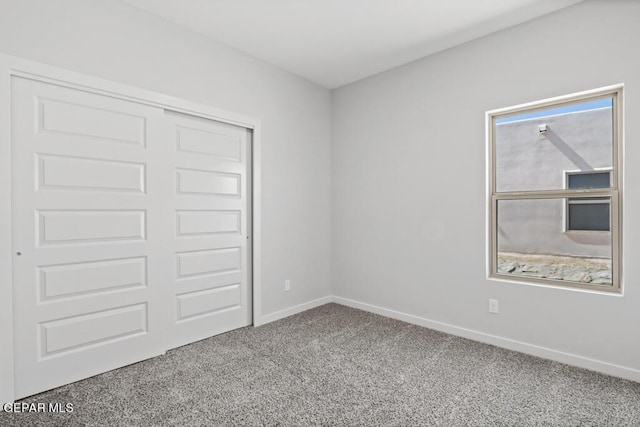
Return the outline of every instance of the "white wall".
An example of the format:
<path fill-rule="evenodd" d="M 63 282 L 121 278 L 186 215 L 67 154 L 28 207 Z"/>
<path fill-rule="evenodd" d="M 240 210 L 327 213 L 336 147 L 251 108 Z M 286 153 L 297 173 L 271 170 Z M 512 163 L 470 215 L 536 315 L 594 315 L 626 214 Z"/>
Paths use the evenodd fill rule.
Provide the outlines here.
<path fill-rule="evenodd" d="M 263 257 L 263 314 L 267 314 L 330 295 L 330 94 L 328 90 L 229 48 L 114 0 L 0 0 L 0 52 L 34 60 L 255 117 L 262 119 Z M 292 279 L 292 292 L 285 293 L 282 287 L 285 279 Z"/>
<path fill-rule="evenodd" d="M 640 379 L 640 265 L 636 260 L 640 251 L 640 229 L 636 220 L 640 215 L 640 169 L 633 166 L 640 163 L 640 59 L 638 52 L 640 1 L 588 1 L 544 17 L 333 91 L 333 194 L 333 291 L 337 296 L 479 332 L 621 366 Z M 623 297 L 486 280 L 485 111 L 613 84 L 625 82 L 626 123 L 624 219 Z M 500 315 L 488 315 L 487 300 L 496 297 L 500 303 Z"/>

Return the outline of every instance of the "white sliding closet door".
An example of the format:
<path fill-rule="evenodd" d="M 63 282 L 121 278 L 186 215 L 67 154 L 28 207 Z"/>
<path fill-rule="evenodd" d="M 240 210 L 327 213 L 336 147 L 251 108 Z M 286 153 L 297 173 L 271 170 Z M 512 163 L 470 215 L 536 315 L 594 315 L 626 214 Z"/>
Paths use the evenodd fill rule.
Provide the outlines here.
<path fill-rule="evenodd" d="M 151 184 L 147 178 L 151 163 L 157 161 L 150 147 L 155 122 L 162 119 L 163 110 L 20 78 L 14 78 L 12 84 L 12 187 L 14 268 L 14 315 L 16 396 L 21 397 L 160 354 L 164 351 L 160 331 L 162 321 L 161 292 L 163 268 L 158 252 L 163 223 L 150 212 L 162 208 L 160 195 L 151 196 Z"/>
<path fill-rule="evenodd" d="M 250 130 L 210 120 L 167 111 L 166 117 L 171 127 L 175 181 L 175 191 L 172 204 L 175 217 L 173 241 L 174 259 L 177 268 L 171 289 L 172 304 L 177 308 L 170 335 L 170 348 L 251 324 L 250 193 Z"/>
<path fill-rule="evenodd" d="M 15 398 L 26 396 L 161 354 L 171 348 L 251 324 L 250 215 L 250 135 L 249 130 L 120 99 L 14 76 L 12 80 L 12 176 L 14 311 Z"/>

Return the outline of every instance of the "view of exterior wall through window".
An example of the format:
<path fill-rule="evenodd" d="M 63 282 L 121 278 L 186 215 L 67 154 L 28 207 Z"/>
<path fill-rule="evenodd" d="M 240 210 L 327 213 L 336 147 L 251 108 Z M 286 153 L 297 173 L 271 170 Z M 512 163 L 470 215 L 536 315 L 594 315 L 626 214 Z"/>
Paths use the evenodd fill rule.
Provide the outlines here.
<path fill-rule="evenodd" d="M 489 176 L 489 263 L 489 276 L 494 278 L 619 292 L 621 286 L 620 275 L 621 221 L 620 212 L 621 170 L 621 108 L 622 86 L 616 86 L 578 94 L 488 112 Z"/>

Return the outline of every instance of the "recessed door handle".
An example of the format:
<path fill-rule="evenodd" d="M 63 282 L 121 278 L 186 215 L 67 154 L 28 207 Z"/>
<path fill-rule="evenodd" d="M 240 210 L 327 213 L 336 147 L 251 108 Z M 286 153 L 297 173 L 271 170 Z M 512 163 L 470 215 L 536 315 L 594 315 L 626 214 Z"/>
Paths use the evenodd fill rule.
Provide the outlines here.
<path fill-rule="evenodd" d="M 17 253 L 16 251 L 16 255 L 18 256 L 21 256 L 22 254 L 22 253 L 18 251 Z"/>

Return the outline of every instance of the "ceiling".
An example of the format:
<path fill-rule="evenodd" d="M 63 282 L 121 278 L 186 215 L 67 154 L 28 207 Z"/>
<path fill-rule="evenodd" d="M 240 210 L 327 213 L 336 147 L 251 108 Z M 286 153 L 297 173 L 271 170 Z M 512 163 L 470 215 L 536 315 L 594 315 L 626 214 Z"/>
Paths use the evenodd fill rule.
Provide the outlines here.
<path fill-rule="evenodd" d="M 122 0 L 138 8 L 185 27 L 331 89 L 407 63 L 420 58 L 580 2 L 581 0 Z"/>

